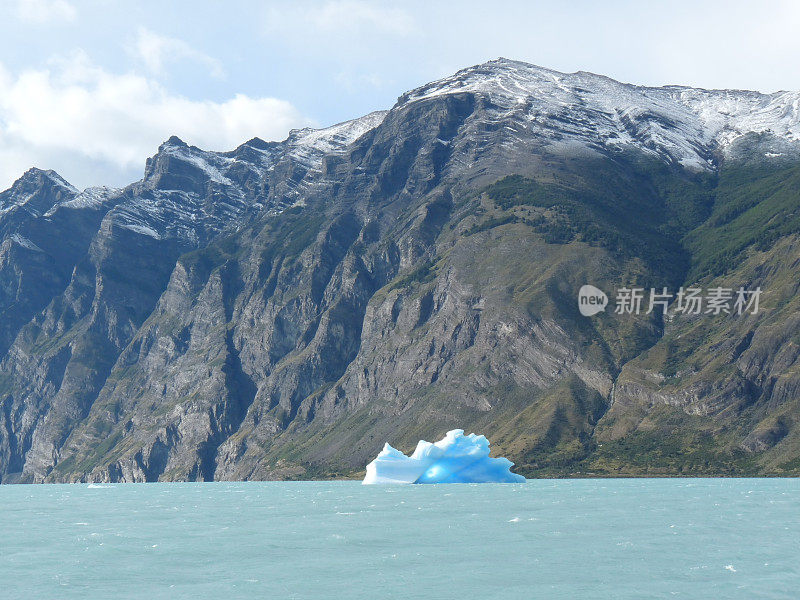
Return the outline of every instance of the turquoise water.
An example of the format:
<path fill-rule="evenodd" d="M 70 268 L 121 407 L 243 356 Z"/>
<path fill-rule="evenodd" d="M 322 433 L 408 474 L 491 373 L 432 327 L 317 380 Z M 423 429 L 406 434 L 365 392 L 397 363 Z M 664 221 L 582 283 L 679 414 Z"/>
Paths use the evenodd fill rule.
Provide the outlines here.
<path fill-rule="evenodd" d="M 23 486 L 0 486 L 0 598 L 40 599 L 135 598 L 149 599 L 328 598 L 357 599 L 411 598 L 448 599 L 467 597 L 507 599 L 800 598 L 800 481 L 788 479 L 637 479 L 633 480 L 540 480 L 514 485 L 361 486 L 358 482 L 247 483 Z"/>

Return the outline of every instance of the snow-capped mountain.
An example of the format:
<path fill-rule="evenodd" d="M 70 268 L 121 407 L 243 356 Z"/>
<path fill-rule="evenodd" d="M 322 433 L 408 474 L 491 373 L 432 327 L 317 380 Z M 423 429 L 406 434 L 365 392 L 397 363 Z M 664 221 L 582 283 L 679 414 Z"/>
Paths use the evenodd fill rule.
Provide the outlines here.
<path fill-rule="evenodd" d="M 540 143 L 556 149 L 574 149 L 576 144 L 585 148 L 619 150 L 632 148 L 697 169 L 713 169 L 716 157 L 748 133 L 769 134 L 797 145 L 800 141 L 800 91 L 768 93 L 736 90 L 708 90 L 679 86 L 647 87 L 621 83 L 607 77 L 585 72 L 565 73 L 502 58 L 462 70 L 451 76 L 420 87 L 401 96 L 399 105 L 450 95 L 468 93 L 486 98 L 493 104 L 490 108 L 496 119 L 521 138 L 536 137 Z"/>
<path fill-rule="evenodd" d="M 509 146 L 516 152 L 531 148 L 559 153 L 638 151 L 694 169 L 711 170 L 748 134 L 763 134 L 774 140 L 761 148 L 763 157 L 774 158 L 800 151 L 800 92 L 778 92 L 771 94 L 737 90 L 707 90 L 680 86 L 648 87 L 621 83 L 607 77 L 584 72 L 565 73 L 503 58 L 472 67 L 402 94 L 393 110 L 398 111 L 418 102 L 467 93 L 487 102 L 479 123 L 464 123 L 466 129 L 479 125 L 462 138 Z M 48 217 L 61 207 L 74 208 L 114 204 L 111 216 L 118 225 L 153 237 L 180 238 L 192 245 L 203 243 L 248 213 L 265 209 L 273 213 L 301 201 L 305 189 L 318 177 L 324 155 L 344 153 L 351 143 L 383 122 L 389 111 L 379 111 L 323 129 L 293 130 L 283 142 L 264 142 L 256 137 L 231 152 L 212 152 L 193 147 L 172 136 L 147 163 L 144 180 L 131 186 L 132 194 L 108 188 L 90 188 L 80 193 L 53 171 L 33 171 L 0 197 L 0 211 L 7 212 L 22 207 Z M 30 200 L 36 193 L 20 191 L 34 176 L 53 182 L 61 197 L 42 209 Z"/>

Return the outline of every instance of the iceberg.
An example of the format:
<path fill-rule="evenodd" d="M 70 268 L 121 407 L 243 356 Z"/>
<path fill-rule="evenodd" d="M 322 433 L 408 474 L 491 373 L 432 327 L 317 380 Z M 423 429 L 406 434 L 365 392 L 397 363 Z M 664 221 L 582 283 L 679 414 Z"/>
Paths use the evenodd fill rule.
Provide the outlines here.
<path fill-rule="evenodd" d="M 407 456 L 387 443 L 379 454 L 367 467 L 363 484 L 420 484 L 453 483 L 521 483 L 526 481 L 523 476 L 512 473 L 509 468 L 514 464 L 507 459 L 490 457 L 489 442 L 485 436 L 472 433 L 465 436 L 463 430 L 457 429 L 448 432 L 442 440 L 432 443 L 421 440 L 411 456 Z"/>

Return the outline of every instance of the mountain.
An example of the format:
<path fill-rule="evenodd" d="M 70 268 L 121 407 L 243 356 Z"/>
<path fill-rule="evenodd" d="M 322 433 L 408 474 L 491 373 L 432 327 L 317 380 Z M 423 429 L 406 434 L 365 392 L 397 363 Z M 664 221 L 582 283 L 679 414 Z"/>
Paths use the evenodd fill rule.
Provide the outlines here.
<path fill-rule="evenodd" d="M 0 407 L 0 482 L 192 480 L 304 478 L 356 475 L 387 441 L 404 452 L 455 427 L 482 433 L 526 475 L 609 474 L 797 474 L 800 470 L 800 397 L 797 278 L 800 255 L 800 94 L 629 85 L 588 73 L 566 74 L 501 58 L 405 93 L 392 108 L 325 129 L 293 131 L 283 143 L 253 139 L 229 153 L 206 152 L 171 137 L 146 164 L 144 178 L 123 189 L 74 189 L 53 172 L 31 170 L 0 197 Z M 621 287 L 762 289 L 758 313 L 683 314 L 672 304 L 667 313 L 618 314 L 611 308 L 591 318 L 578 313 L 578 289 L 589 282 L 610 294 Z"/>

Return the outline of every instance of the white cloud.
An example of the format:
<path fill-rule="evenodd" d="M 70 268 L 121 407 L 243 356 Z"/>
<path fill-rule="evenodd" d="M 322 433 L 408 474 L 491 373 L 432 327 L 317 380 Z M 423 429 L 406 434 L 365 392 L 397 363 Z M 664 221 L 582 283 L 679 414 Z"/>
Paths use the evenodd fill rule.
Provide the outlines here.
<path fill-rule="evenodd" d="M 407 36 L 416 30 L 414 20 L 408 12 L 400 8 L 388 6 L 380 2 L 368 2 L 361 0 L 328 0 L 321 5 L 315 2 L 301 1 L 279 3 L 271 5 L 267 11 L 266 26 L 269 33 L 291 37 L 298 36 L 305 39 L 320 35 L 346 38 L 348 43 L 353 43 L 358 36 L 373 37 L 377 35 Z"/>
<path fill-rule="evenodd" d="M 366 88 L 373 88 L 377 89 L 386 88 L 395 85 L 395 81 L 383 77 L 376 73 L 357 73 L 350 71 L 339 71 L 332 76 L 333 80 L 338 85 L 349 92 L 354 93 L 364 90 Z"/>
<path fill-rule="evenodd" d="M 288 101 L 268 97 L 254 98 L 239 94 L 224 102 L 199 101 L 172 94 L 156 81 L 139 75 L 111 73 L 91 63 L 85 54 L 78 52 L 68 58 L 52 61 L 48 68 L 28 70 L 14 76 L 0 65 L 0 189 L 4 189 L 29 166 L 65 170 L 61 174 L 68 179 L 78 177 L 73 183 L 79 186 L 120 182 L 111 182 L 91 178 L 89 165 L 112 165 L 120 173 L 140 172 L 146 157 L 152 155 L 160 142 L 175 134 L 188 142 L 209 149 L 228 150 L 255 136 L 267 139 L 284 139 L 290 128 L 311 125 Z"/>
<path fill-rule="evenodd" d="M 387 66 L 401 57 L 418 52 L 425 23 L 412 16 L 413 5 L 374 0 L 291 0 L 276 0 L 267 4 L 262 13 L 262 33 L 268 46 L 277 48 L 291 60 L 303 64 L 302 69 L 316 71 L 320 80 L 318 86 L 331 83 L 347 96 L 362 95 L 368 90 L 382 90 L 380 103 L 365 103 L 355 110 L 382 108 L 392 103 L 397 94 L 396 79 L 397 70 Z M 395 88 L 387 94 L 390 87 Z"/>
<path fill-rule="evenodd" d="M 33 23 L 43 23 L 51 21 L 73 21 L 77 14 L 75 7 L 66 0 L 17 0 L 17 15 L 23 21 Z"/>
<path fill-rule="evenodd" d="M 398 35 L 405 35 L 413 31 L 414 27 L 413 21 L 409 14 L 398 8 L 382 6 L 376 3 L 354 0 L 332 0 L 327 2 L 317 11 L 312 11 L 310 15 L 310 21 L 318 30 L 337 32 L 343 32 L 365 29 Z"/>
<path fill-rule="evenodd" d="M 213 77 L 220 78 L 224 77 L 224 72 L 221 62 L 197 50 L 182 40 L 168 37 L 157 34 L 144 28 L 139 28 L 134 44 L 131 48 L 132 54 L 145 65 L 148 70 L 157 75 L 164 75 L 166 64 L 187 60 L 203 65 Z"/>

